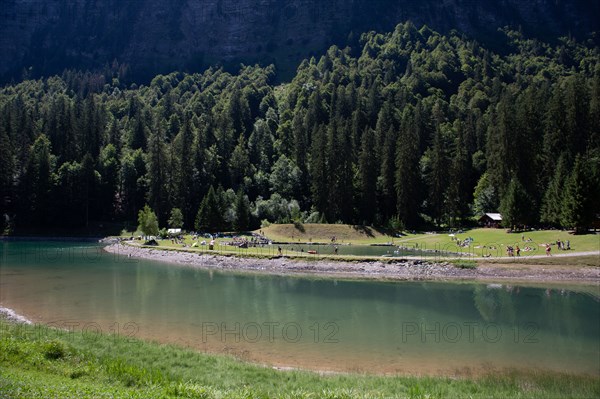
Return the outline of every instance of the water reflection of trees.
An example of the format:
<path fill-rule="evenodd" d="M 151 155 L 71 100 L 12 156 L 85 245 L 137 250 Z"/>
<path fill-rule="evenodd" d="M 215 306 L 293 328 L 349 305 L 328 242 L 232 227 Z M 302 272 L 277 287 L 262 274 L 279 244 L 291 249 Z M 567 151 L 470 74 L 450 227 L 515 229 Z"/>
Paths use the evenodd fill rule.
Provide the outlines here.
<path fill-rule="evenodd" d="M 512 289 L 505 289 L 505 287 L 497 287 L 491 288 L 487 286 L 477 285 L 474 291 L 474 304 L 482 318 L 487 322 L 503 322 L 513 324 L 515 323 L 516 315 L 515 303 L 513 299 L 513 293 Z"/>
<path fill-rule="evenodd" d="M 587 295 L 563 289 L 524 288 L 496 285 L 479 285 L 474 288 L 473 297 L 475 307 L 484 321 L 500 323 L 511 325 L 522 325 L 533 323 L 541 330 L 566 338 L 580 337 L 583 335 L 590 338 L 600 334 L 600 325 L 596 323 L 590 323 L 590 320 L 600 320 L 600 309 L 597 298 L 592 295 Z"/>

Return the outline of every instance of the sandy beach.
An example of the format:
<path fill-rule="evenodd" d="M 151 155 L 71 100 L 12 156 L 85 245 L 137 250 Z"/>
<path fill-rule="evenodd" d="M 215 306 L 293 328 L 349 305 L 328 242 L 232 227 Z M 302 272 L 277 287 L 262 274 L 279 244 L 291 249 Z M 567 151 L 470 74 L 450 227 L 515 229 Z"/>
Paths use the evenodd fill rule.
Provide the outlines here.
<path fill-rule="evenodd" d="M 119 256 L 146 259 L 206 269 L 232 271 L 252 272 L 281 275 L 309 275 L 323 277 L 410 281 L 427 281 L 474 280 L 494 282 L 567 283 L 598 285 L 600 281 L 600 267 L 519 264 L 518 262 L 504 264 L 482 261 L 476 269 L 460 268 L 449 262 L 431 262 L 416 260 L 357 261 L 307 260 L 295 258 L 278 257 L 273 259 L 241 257 L 149 248 L 126 244 L 114 244 L 104 247 L 105 251 Z"/>

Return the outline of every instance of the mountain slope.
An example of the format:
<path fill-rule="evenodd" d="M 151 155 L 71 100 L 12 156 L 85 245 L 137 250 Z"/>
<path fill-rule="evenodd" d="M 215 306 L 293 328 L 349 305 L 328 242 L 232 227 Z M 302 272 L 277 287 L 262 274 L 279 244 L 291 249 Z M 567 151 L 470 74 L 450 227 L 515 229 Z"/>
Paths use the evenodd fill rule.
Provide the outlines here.
<path fill-rule="evenodd" d="M 195 71 L 217 62 L 234 64 L 241 62 L 275 63 L 284 76 L 293 72 L 299 60 L 325 49 L 333 43 L 343 44 L 367 30 L 389 30 L 399 22 L 411 20 L 417 25 L 426 24 L 441 32 L 456 29 L 489 45 L 498 38 L 497 29 L 506 26 L 522 30 L 526 35 L 541 37 L 546 41 L 568 34 L 581 38 L 598 29 L 600 2 L 596 0 L 534 0 L 525 2 L 518 0 L 426 0 L 350 0 L 344 1 L 296 0 L 174 0 L 167 2 L 155 0 L 3 0 L 0 15 L 0 79 L 21 78 L 24 70 L 30 70 L 30 77 L 59 73 L 65 68 L 98 69 L 117 60 L 130 66 L 137 81 L 173 69 Z"/>

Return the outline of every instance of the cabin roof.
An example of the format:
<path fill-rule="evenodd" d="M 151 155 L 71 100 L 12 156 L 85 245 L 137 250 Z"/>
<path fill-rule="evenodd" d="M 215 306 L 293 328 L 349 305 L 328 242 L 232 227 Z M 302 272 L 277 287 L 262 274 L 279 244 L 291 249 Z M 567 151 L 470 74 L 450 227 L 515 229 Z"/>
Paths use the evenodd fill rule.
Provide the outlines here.
<path fill-rule="evenodd" d="M 487 213 L 482 217 L 487 217 L 493 220 L 494 221 L 498 221 L 498 222 L 502 221 L 502 217 L 500 213 Z"/>

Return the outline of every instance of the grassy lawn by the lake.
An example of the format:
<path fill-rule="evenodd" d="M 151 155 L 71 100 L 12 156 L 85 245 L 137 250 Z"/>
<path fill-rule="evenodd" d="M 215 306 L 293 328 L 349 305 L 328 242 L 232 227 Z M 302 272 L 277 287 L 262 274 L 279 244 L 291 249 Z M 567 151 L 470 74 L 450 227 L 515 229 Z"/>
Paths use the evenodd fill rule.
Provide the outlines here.
<path fill-rule="evenodd" d="M 16 325 L 0 320 L 0 398 L 212 398 L 462 398 L 563 398 L 585 398 L 600 397 L 600 380 L 598 376 L 579 376 L 542 372 L 495 371 L 486 376 L 457 378 L 353 375 L 349 374 L 327 375 L 301 371 L 278 371 L 270 368 L 247 364 L 230 357 L 201 354 L 185 349 L 107 335 L 84 335 L 78 332 L 70 333 L 37 326 Z"/>
<path fill-rule="evenodd" d="M 565 255 L 580 252 L 600 251 L 600 234 L 575 235 L 568 231 L 556 230 L 544 230 L 513 233 L 507 233 L 505 229 L 495 229 L 479 228 L 460 232 L 429 234 L 421 234 L 411 235 L 395 240 L 398 245 L 412 246 L 416 243 L 421 247 L 451 251 L 455 250 L 469 252 L 477 256 L 490 255 L 494 258 L 507 257 L 506 246 L 516 247 L 518 245 L 521 249 L 521 257 L 525 258 L 534 255 L 545 255 L 545 244 L 551 244 L 551 255 Z M 560 240 L 563 244 L 569 241 L 570 250 L 559 250 L 556 243 Z M 469 238 L 473 239 L 466 247 L 457 246 L 457 241 L 463 242 Z"/>
<path fill-rule="evenodd" d="M 565 255 L 580 252 L 600 251 L 600 234 L 575 235 L 568 231 L 556 230 L 547 230 L 507 233 L 505 229 L 495 229 L 481 228 L 448 232 L 430 232 L 413 234 L 407 233 L 397 236 L 387 235 L 384 231 L 369 227 L 328 224 L 306 224 L 299 227 L 292 224 L 274 225 L 255 231 L 261 233 L 269 239 L 275 242 L 300 243 L 331 243 L 334 236 L 336 245 L 360 245 L 391 244 L 405 248 L 431 251 L 452 256 L 457 253 L 467 254 L 474 257 L 489 257 L 493 259 L 508 259 L 507 246 L 519 246 L 521 250 L 519 260 L 536 255 L 545 255 L 545 244 L 551 244 L 551 255 Z M 268 257 L 278 256 L 277 245 L 254 248 L 241 248 L 231 245 L 232 239 L 219 238 L 215 240 L 214 252 L 233 255 Z M 174 243 L 169 240 L 158 240 L 162 248 L 205 251 L 209 248 L 199 244 L 205 240 L 207 245 L 211 239 L 199 238 L 196 243 L 188 234 L 182 243 Z M 308 254 L 290 250 L 284 247 L 282 255 L 311 258 L 317 258 Z M 324 256 L 320 254 L 318 258 L 329 258 L 353 260 L 362 259 L 351 254 L 336 256 L 332 254 Z M 569 242 L 570 250 L 559 250 L 556 242 L 559 240 L 565 244 Z M 572 261 L 561 257 L 565 263 Z"/>
<path fill-rule="evenodd" d="M 556 240 L 570 241 L 571 252 L 600 251 L 600 234 L 575 235 L 568 231 L 558 230 L 545 230 L 510 233 L 505 229 L 480 228 L 439 232 L 425 232 L 414 234 L 404 232 L 400 237 L 389 235 L 384 231 L 369 227 L 347 225 L 325 224 L 307 224 L 301 225 L 300 229 L 292 224 L 284 224 L 282 225 L 273 225 L 257 231 L 262 231 L 266 236 L 275 241 L 290 242 L 320 242 L 329 243 L 332 237 L 336 237 L 336 242 L 342 244 L 348 243 L 369 245 L 374 244 L 390 243 L 409 246 L 416 244 L 430 248 L 457 248 L 456 241 L 459 240 L 463 241 L 470 237 L 474 240 L 470 247 L 501 245 L 505 246 L 518 244 L 522 247 L 535 244 L 539 245 L 548 243 L 553 244 L 553 250 L 556 250 Z"/>

